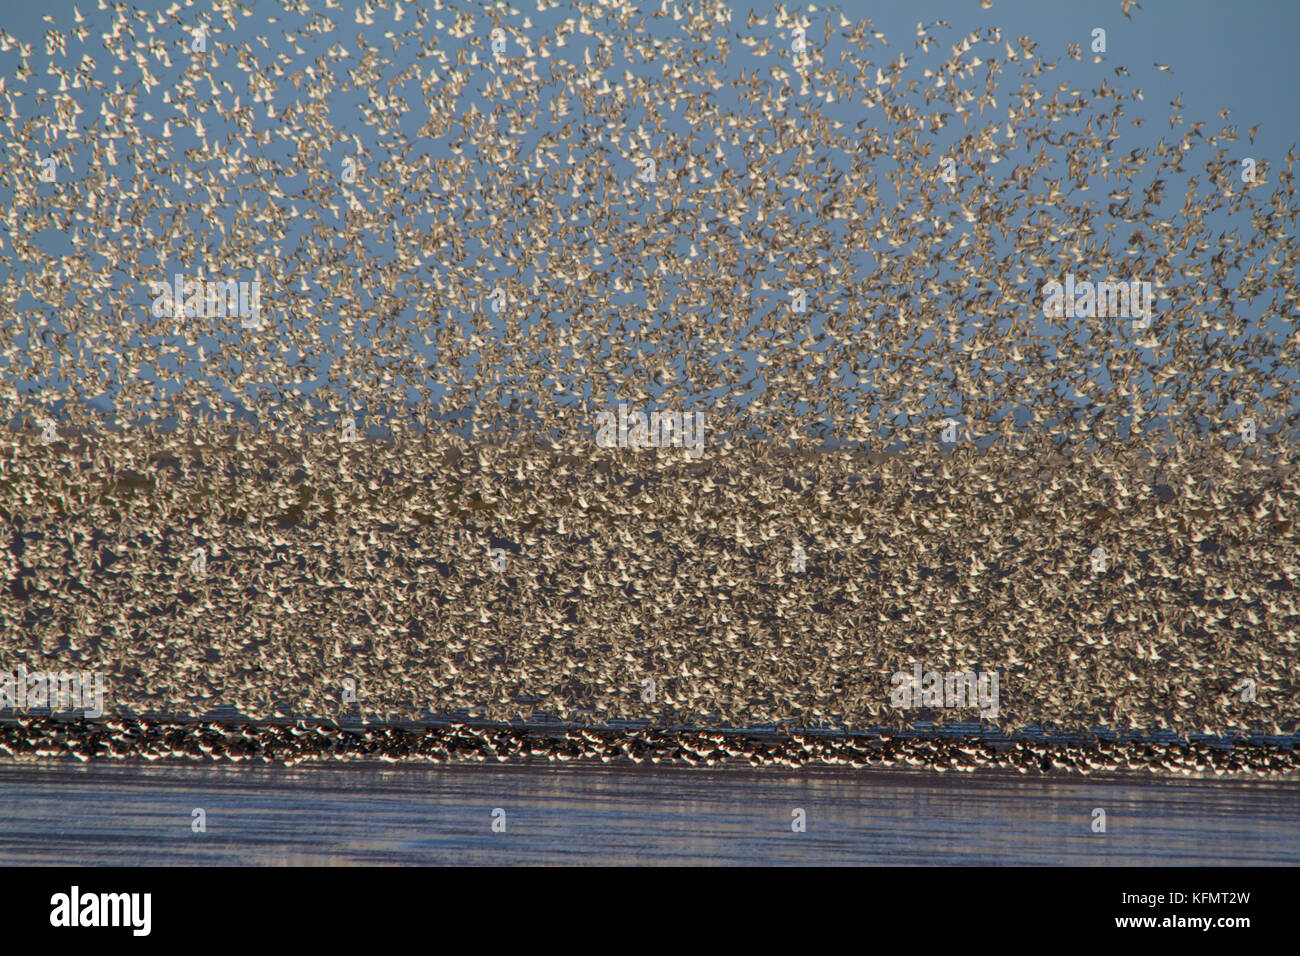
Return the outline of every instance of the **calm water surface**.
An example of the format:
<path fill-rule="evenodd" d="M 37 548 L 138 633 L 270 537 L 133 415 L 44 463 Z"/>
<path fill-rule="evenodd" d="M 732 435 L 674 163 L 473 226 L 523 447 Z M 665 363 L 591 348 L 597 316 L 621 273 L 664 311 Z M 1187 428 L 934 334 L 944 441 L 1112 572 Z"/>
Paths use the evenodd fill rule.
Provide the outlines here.
<path fill-rule="evenodd" d="M 324 765 L 309 767 L 60 764 L 0 766 L 0 864 L 332 865 L 357 864 L 1117 864 L 1210 865 L 1300 864 L 1300 781 L 1256 783 L 1115 776 L 1031 778 L 997 772 L 958 775 L 885 771 L 713 769 L 555 765 Z M 1106 810 L 1108 833 L 1091 832 L 1092 812 Z M 807 832 L 791 832 L 792 810 L 806 811 Z M 206 833 L 191 832 L 194 808 L 206 811 Z M 506 833 L 491 831 L 493 809 L 505 810 Z"/>

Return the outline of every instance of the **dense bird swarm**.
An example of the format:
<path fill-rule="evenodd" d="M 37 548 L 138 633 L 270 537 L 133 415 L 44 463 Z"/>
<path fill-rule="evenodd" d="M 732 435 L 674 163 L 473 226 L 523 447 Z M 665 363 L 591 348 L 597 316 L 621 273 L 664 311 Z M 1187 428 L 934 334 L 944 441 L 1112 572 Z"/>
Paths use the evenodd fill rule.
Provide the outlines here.
<path fill-rule="evenodd" d="M 1179 96 L 1165 130 L 1131 118 L 1139 73 L 1071 46 L 1064 65 L 1015 32 L 922 23 L 902 44 L 835 10 L 741 16 L 719 4 L 543 7 L 530 18 L 507 8 L 297 5 L 266 26 L 235 3 L 143 14 L 116 2 L 50 30 L 42 43 L 0 32 L 0 128 L 5 229 L 0 232 L 0 534 L 0 668 L 103 670 L 110 713 L 340 716 L 356 705 L 368 719 L 459 713 L 499 721 L 540 712 L 569 721 L 642 718 L 665 724 L 897 727 L 922 715 L 890 703 L 894 671 L 998 671 L 1001 726 L 1294 732 L 1300 670 L 1295 467 L 1295 155 L 1256 158 L 1229 120 L 1185 122 Z M 1042 288 L 1065 278 L 1150 282 L 1158 298 L 1149 327 L 1098 315 L 1044 318 Z M 704 449 L 598 447 L 596 415 L 618 406 L 706 414 Z M 152 286 L 175 276 L 260 283 L 258 317 L 161 314 Z"/>
<path fill-rule="evenodd" d="M 565 719 L 654 718 L 676 723 L 897 725 L 918 715 L 890 706 L 891 675 L 920 661 L 930 670 L 999 669 L 1002 725 L 1044 723 L 1062 728 L 1293 729 L 1300 617 L 1294 590 L 1296 476 L 1234 453 L 1169 462 L 1159 484 L 1112 461 L 1011 463 L 979 452 L 885 458 L 848 452 L 778 456 L 760 442 L 690 461 L 681 450 L 565 455 L 526 445 L 490 448 L 430 439 L 336 447 L 328 436 L 306 436 L 294 446 L 187 447 L 163 441 L 147 459 L 131 434 L 21 449 L 26 479 L 11 478 L 0 501 L 21 547 L 5 556 L 11 589 L 5 610 L 9 648 L 34 668 L 105 668 L 112 702 L 123 709 L 201 714 L 222 703 L 251 715 L 343 715 L 343 678 L 356 680 L 357 701 L 367 719 L 459 711 L 501 720 L 542 711 Z M 1110 554 L 1105 573 L 1094 572 L 1090 554 L 1100 541 Z M 118 463 L 109 480 L 88 468 L 101 454 Z M 193 570 L 193 548 L 210 548 L 205 574 Z M 792 545 L 806 550 L 805 571 L 793 570 Z M 1257 701 L 1241 700 L 1246 678 L 1256 681 Z M 654 680 L 654 701 L 643 701 L 644 680 Z"/>
<path fill-rule="evenodd" d="M 1288 776 L 1300 769 L 1300 749 L 1275 747 L 1265 740 L 1162 742 L 1116 735 L 1070 739 L 903 733 L 899 735 L 747 732 L 645 728 L 509 727 L 449 723 L 414 727 L 296 721 L 291 724 L 127 719 L 92 722 L 26 718 L 0 725 L 0 754 L 16 763 L 66 757 L 84 762 L 93 759 L 170 759 L 239 763 L 247 761 L 293 765 L 307 762 L 364 760 L 469 763 L 520 761 L 657 764 L 715 767 L 741 763 L 792 768 L 807 766 L 866 767 L 964 772 L 993 767 L 1025 774 L 1041 773 L 1146 772 L 1195 776 Z"/>

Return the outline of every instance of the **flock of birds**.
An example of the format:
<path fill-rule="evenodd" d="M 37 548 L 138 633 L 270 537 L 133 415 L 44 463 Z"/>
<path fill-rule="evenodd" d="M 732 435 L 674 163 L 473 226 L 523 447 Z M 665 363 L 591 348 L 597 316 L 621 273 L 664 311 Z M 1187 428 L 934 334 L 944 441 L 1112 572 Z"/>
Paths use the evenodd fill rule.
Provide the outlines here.
<path fill-rule="evenodd" d="M 660 764 L 708 767 L 737 763 L 793 769 L 809 765 L 967 772 L 994 766 L 1023 774 L 1062 771 L 1086 775 L 1096 772 L 1145 772 L 1191 776 L 1288 776 L 1300 769 L 1300 750 L 1271 746 L 1265 741 L 1159 741 L 1112 736 L 1089 739 L 968 737 L 903 734 L 830 735 L 794 732 L 787 734 L 647 728 L 533 728 L 452 724 L 414 727 L 347 725 L 298 720 L 290 724 L 110 719 L 101 726 L 32 718 L 0 725 L 0 756 L 18 762 L 67 757 L 83 762 L 96 759 L 184 760 L 239 763 L 249 761 L 288 765 L 310 762 L 376 759 L 385 762 L 476 763 L 525 761 Z"/>
<path fill-rule="evenodd" d="M 402 719 L 447 713 L 500 722 L 542 714 L 572 723 L 635 719 L 677 726 L 892 727 L 973 716 L 893 708 L 890 675 L 913 668 L 999 671 L 1002 726 L 1294 733 L 1300 677 L 1294 398 L 1299 339 L 1294 154 L 1256 157 L 1230 120 L 1187 123 L 1175 98 L 1167 130 L 1146 131 L 1128 69 L 1072 43 L 1067 80 L 1029 37 L 922 22 L 902 45 L 835 8 L 739 15 L 721 4 L 538 3 L 538 23 L 508 7 L 283 1 L 261 34 L 238 2 L 178 3 L 153 14 L 105 0 L 38 41 L 1 33 L 0 415 L 0 668 L 103 670 L 110 713 Z M 1159 302 L 1148 328 L 1097 315 L 1044 319 L 1040 286 L 1064 277 L 1151 281 Z M 706 414 L 705 452 L 597 447 L 596 416 L 617 404 Z M 260 283 L 260 317 L 155 315 L 147 289 L 174 276 Z"/>

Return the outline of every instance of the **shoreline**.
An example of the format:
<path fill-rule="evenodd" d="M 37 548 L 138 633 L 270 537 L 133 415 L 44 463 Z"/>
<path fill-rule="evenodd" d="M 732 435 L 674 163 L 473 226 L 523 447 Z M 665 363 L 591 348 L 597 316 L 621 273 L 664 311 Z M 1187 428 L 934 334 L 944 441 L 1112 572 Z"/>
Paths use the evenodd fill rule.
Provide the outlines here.
<path fill-rule="evenodd" d="M 819 731 L 716 730 L 640 727 L 474 724 L 449 720 L 435 724 L 342 724 L 331 721 L 301 720 L 271 722 L 242 720 L 118 718 L 64 721 L 47 717 L 0 718 L 0 767 L 67 759 L 84 762 L 128 759 L 238 763 L 246 761 L 293 766 L 299 763 L 378 760 L 389 763 L 522 763 L 579 761 L 680 767 L 738 765 L 796 768 L 811 765 L 858 769 L 925 769 L 940 773 L 1000 769 L 1025 774 L 1059 772 L 1074 774 L 1144 772 L 1159 776 L 1300 779 L 1300 736 L 1171 741 L 1096 734 L 1043 736 L 963 733 L 957 730 L 842 733 Z"/>

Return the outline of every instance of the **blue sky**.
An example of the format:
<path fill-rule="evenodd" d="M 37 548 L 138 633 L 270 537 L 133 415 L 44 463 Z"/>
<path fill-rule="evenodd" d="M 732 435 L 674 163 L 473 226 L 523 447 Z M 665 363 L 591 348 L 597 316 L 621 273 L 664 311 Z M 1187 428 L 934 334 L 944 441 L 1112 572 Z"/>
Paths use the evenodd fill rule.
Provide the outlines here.
<path fill-rule="evenodd" d="M 1049 95 L 1061 81 L 1088 91 L 1103 79 L 1124 90 L 1143 89 L 1144 102 L 1126 105 L 1123 148 L 1150 148 L 1160 137 L 1171 141 L 1183 132 L 1169 128 L 1170 103 L 1181 94 L 1181 114 L 1187 124 L 1203 120 L 1208 131 L 1224 125 L 1216 114 L 1227 107 L 1242 138 L 1235 146 L 1239 153 L 1279 167 L 1300 130 L 1294 41 L 1300 27 L 1300 3 L 1237 3 L 1144 1 L 1126 20 L 1117 1 L 1062 3 L 996 1 L 988 11 L 971 2 L 849 3 L 840 6 L 851 21 L 865 16 L 889 38 L 889 48 L 878 48 L 882 63 L 902 50 L 912 59 L 917 22 L 946 21 L 951 31 L 941 35 L 940 51 L 968 32 L 997 24 L 1013 46 L 1018 34 L 1032 38 L 1041 57 L 1060 62 L 1057 70 L 1035 81 Z M 51 2 L 6 10 L 3 27 L 14 38 L 34 46 L 30 65 L 40 73 L 44 66 L 45 15 L 52 16 L 58 29 L 66 31 L 74 23 L 73 3 Z M 239 41 L 263 34 L 270 48 L 254 47 L 263 61 L 291 48 L 280 32 L 302 21 L 274 4 L 252 3 L 253 16 L 240 19 Z M 731 58 L 721 78 L 760 66 L 737 40 L 741 36 L 766 37 L 777 45 L 788 44 L 788 36 L 772 26 L 748 28 L 749 4 L 736 5 L 725 34 L 731 38 Z M 361 136 L 374 165 L 389 157 L 372 129 L 347 119 L 358 111 L 364 94 L 354 92 L 331 97 L 331 116 L 343 131 Z M 109 14 L 92 1 L 78 5 L 93 33 L 86 47 L 69 46 L 72 63 L 85 51 L 99 52 L 97 73 L 103 81 L 130 83 L 132 76 L 111 76 L 111 65 L 95 37 L 105 28 Z M 633 338 L 649 330 L 661 331 L 662 317 L 646 313 L 644 292 L 634 288 L 613 300 L 631 315 L 614 334 Z M 789 10 L 806 10 L 814 22 L 808 39 L 825 50 L 828 65 L 850 47 L 835 29 L 827 42 L 820 26 L 828 14 L 825 7 L 790 5 Z M 576 11 L 566 5 L 540 13 L 533 4 L 521 3 L 519 15 L 505 18 L 508 25 L 522 28 L 526 16 L 539 36 Z M 160 368 L 143 373 L 156 376 L 164 392 L 189 377 L 205 375 L 198 360 L 172 357 Z M 427 362 L 436 365 L 440 354 L 428 341 L 428 324 L 411 307 L 399 319 L 413 330 L 406 345 Z M 314 386 L 336 387 L 328 375 L 336 355 L 323 339 L 315 349 L 288 357 L 314 369 Z M 385 79 L 398 75 L 413 58 L 411 45 L 394 54 L 382 41 L 382 33 L 393 25 L 379 11 L 366 33 L 396 64 L 385 70 Z M 762 396 L 760 357 L 751 349 L 736 348 L 730 355 L 724 342 L 713 362 L 718 368 L 733 359 L 745 367 L 745 378 L 760 379 L 748 397 Z M 420 118 L 407 116 L 401 127 L 417 149 L 445 159 L 455 137 L 420 137 Z M 321 48 L 340 41 L 351 49 L 357 3 L 344 3 L 332 14 L 341 25 Z M 141 310 L 148 306 L 147 283 L 170 273 L 166 248 L 152 255 L 158 274 L 138 277 L 134 302 Z M 846 305 L 831 293 L 813 310 L 805 333 L 815 342 L 821 337 L 826 314 Z M 825 115 L 852 124 L 875 121 L 861 106 L 846 101 L 825 109 Z M 140 96 L 140 107 L 160 118 L 169 114 L 160 98 L 171 82 L 161 67 L 162 85 Z M 503 267 L 501 276 L 525 283 L 538 275 L 546 257 L 518 268 Z M 232 351 L 233 342 L 218 335 L 198 336 L 208 357 Z M 387 236 L 374 236 L 366 251 L 380 262 L 391 261 L 393 250 Z M 696 383 L 694 400 L 749 400 L 716 386 L 711 391 Z M 1105 62 L 1094 65 L 1088 47 L 1097 26 L 1106 30 Z M 444 320 L 469 326 L 470 303 L 451 303 Z M 16 52 L 0 53 L 0 72 L 15 90 Z M 1005 96 L 1019 85 L 1020 79 L 1011 72 L 1002 74 L 998 109 L 1005 112 Z M 64 236 L 41 236 L 41 245 L 53 256 L 71 248 Z M 775 294 L 758 297 L 754 323 L 784 300 Z M 217 78 L 228 77 L 237 91 L 243 78 L 228 55 Z M 276 106 L 280 111 L 298 95 L 283 79 L 278 85 Z M 17 104 L 20 119 L 39 116 L 40 109 L 29 94 Z M 581 63 L 582 37 L 572 37 L 562 53 L 569 61 Z M 288 157 L 295 145 L 274 140 L 262 155 Z M 18 366 L 0 367 L 0 380 L 25 381 Z M 672 18 L 647 23 L 657 36 L 673 31 Z M 1078 43 L 1084 50 L 1081 62 L 1071 62 L 1064 53 L 1068 43 Z M 0 204 L 8 204 L 13 195 L 11 184 L 0 177 Z M 691 138 L 695 133 L 679 115 L 672 132 Z M 471 92 L 462 102 L 489 110 L 489 101 Z M 1173 183 L 1166 199 L 1176 207 L 1182 196 L 1181 184 Z M 780 265 L 759 277 L 780 284 Z M 961 407 L 936 394 L 936 402 L 957 414 Z M 210 122 L 208 139 L 221 139 L 220 123 Z M 550 128 L 543 122 L 530 135 L 534 144 Z M 875 268 L 870 254 L 860 257 L 864 274 Z M 744 157 L 728 148 L 728 161 L 743 166 Z M 1214 233 L 1233 227 L 1226 221 L 1206 225 Z M 589 340 L 583 346 L 603 355 L 604 344 Z M 210 230 L 211 224 L 192 217 L 193 230 Z M 93 102 L 85 101 L 87 123 L 97 115 Z M 621 397 L 611 392 L 593 397 L 613 404 Z M 183 19 L 205 7 L 197 4 L 180 12 Z M 811 402 L 802 410 L 814 417 L 822 411 Z M 658 3 L 645 3 L 638 17 L 658 8 Z M 1115 77 L 1113 67 L 1123 64 L 1129 76 Z M 1252 145 L 1245 140 L 1248 129 L 1259 126 Z M 682 292 L 689 292 L 690 276 L 679 277 Z M 935 141 L 963 131 L 953 125 Z M 1127 126 L 1134 117 L 1145 121 L 1140 130 Z M 169 4 L 138 6 L 151 11 L 170 8 Z M 769 7 L 754 8 L 773 23 Z M 467 257 L 483 250 L 469 241 Z M 10 278 L 0 263 L 0 283 Z M 338 146 L 332 162 L 347 154 Z M 75 324 L 61 325 L 76 337 Z M 1168 73 L 1156 70 L 1156 63 L 1170 67 Z M 433 16 L 450 19 L 446 8 Z M 11 227 L 0 223 L 0 237 Z M 33 306 L 29 295 L 19 306 Z M 688 139 L 699 149 L 702 139 Z M 327 323 L 325 333 L 339 331 Z M 409 12 L 402 26 L 412 25 Z M 863 356 L 867 364 L 879 357 Z M 41 85 L 35 78 L 26 87 Z"/>

